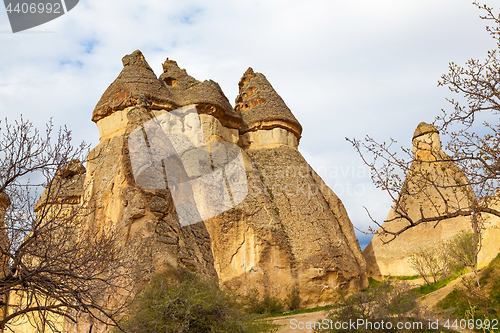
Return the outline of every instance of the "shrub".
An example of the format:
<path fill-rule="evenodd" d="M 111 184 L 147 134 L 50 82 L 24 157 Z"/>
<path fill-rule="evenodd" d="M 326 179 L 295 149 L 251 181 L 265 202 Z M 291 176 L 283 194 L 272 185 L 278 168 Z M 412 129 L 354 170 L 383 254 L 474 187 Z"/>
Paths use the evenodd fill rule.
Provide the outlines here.
<path fill-rule="evenodd" d="M 270 314 L 283 312 L 285 308 L 283 301 L 273 296 L 266 294 L 261 298 L 259 293 L 257 289 L 253 289 L 247 296 L 244 296 L 244 300 L 246 311 L 250 313 L 257 314 Z"/>
<path fill-rule="evenodd" d="M 289 293 L 287 295 L 285 300 L 286 306 L 287 306 L 289 311 L 291 311 L 296 310 L 300 308 L 301 300 L 300 294 L 298 286 L 294 285 L 296 286 L 293 286 Z"/>
<path fill-rule="evenodd" d="M 130 314 L 120 323 L 126 332 L 135 333 L 189 333 L 193 332 L 202 333 L 240 333 L 263 332 L 270 326 L 255 321 L 253 316 L 244 313 L 241 306 L 235 297 L 219 289 L 215 283 L 202 279 L 184 269 L 176 270 L 172 268 L 165 272 L 155 275 L 148 284 L 135 298 L 131 305 Z"/>
<path fill-rule="evenodd" d="M 420 248 L 410 256 L 408 260 L 410 265 L 424 280 L 428 284 L 434 283 L 441 279 L 445 278 L 450 272 L 450 260 L 447 251 L 444 251 L 442 246 L 435 246 L 437 247 L 425 248 Z M 430 280 L 431 277 L 433 281 Z"/>
<path fill-rule="evenodd" d="M 477 268 L 477 258 L 480 247 L 479 240 L 479 236 L 472 232 L 461 231 L 450 241 L 445 244 L 446 253 L 457 263 L 462 265 L 466 267 L 470 267 L 473 271 L 476 279 L 477 285 L 480 286 L 480 282 L 478 277 Z"/>
<path fill-rule="evenodd" d="M 408 284 L 400 281 L 384 281 L 377 285 L 371 287 L 364 292 L 354 293 L 349 297 L 344 299 L 331 311 L 326 320 L 320 321 L 322 325 L 318 325 L 314 331 L 315 333 L 338 332 L 363 332 L 367 333 L 372 332 L 435 332 L 432 330 L 425 330 L 429 327 L 424 327 L 431 317 L 427 314 L 417 304 L 418 294 L 412 290 Z M 364 323 L 372 323 L 372 326 L 366 325 L 352 327 L 350 324 L 348 327 L 335 326 L 335 323 L 357 322 L 362 319 Z M 397 324 L 406 322 L 412 323 L 412 329 L 398 329 Z M 422 322 L 423 327 L 416 327 L 413 323 Z M 374 323 L 385 323 L 383 328 Z M 331 323 L 328 328 L 325 327 L 325 323 Z M 443 330 L 437 330 L 438 333 Z"/>

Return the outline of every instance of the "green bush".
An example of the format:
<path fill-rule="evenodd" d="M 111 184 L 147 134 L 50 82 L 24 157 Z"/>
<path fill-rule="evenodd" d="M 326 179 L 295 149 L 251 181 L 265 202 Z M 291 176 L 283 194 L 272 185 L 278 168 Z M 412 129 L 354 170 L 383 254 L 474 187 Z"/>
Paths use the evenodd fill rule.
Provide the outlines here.
<path fill-rule="evenodd" d="M 176 270 L 171 268 L 165 272 L 155 275 L 144 289 L 136 296 L 131 305 L 130 314 L 120 323 L 126 332 L 135 333 L 210 333 L 241 333 L 264 332 L 269 330 L 269 325 L 255 321 L 254 317 L 243 312 L 241 304 L 232 296 L 225 292 L 220 290 L 216 284 L 202 279 L 184 269 Z"/>
<path fill-rule="evenodd" d="M 436 282 L 420 286 L 414 290 L 421 295 L 426 295 L 444 287 L 449 283 L 454 280 L 458 278 L 462 275 L 465 274 L 466 270 L 465 268 L 462 268 L 457 270 L 452 274 L 447 276 L 445 279 L 439 280 Z"/>
<path fill-rule="evenodd" d="M 289 293 L 287 295 L 285 300 L 286 306 L 287 306 L 289 311 L 291 311 L 296 310 L 300 308 L 301 300 L 300 294 L 298 286 L 294 285 L 296 286 L 293 286 Z"/>
<path fill-rule="evenodd" d="M 247 312 L 255 314 L 270 314 L 279 313 L 284 312 L 285 306 L 283 301 L 271 295 L 267 294 L 261 297 L 257 289 L 252 289 L 248 295 L 244 297 L 245 307 Z"/>
<path fill-rule="evenodd" d="M 243 297 L 246 311 L 255 314 L 263 314 L 267 315 L 276 314 L 282 314 L 284 310 L 293 311 L 300 308 L 301 300 L 299 288 L 295 284 L 289 291 L 284 300 L 278 298 L 268 294 L 261 297 L 259 291 L 256 289 L 251 290 L 247 295 Z"/>
<path fill-rule="evenodd" d="M 319 333 L 335 332 L 339 333 L 354 332 L 434 332 L 434 331 L 422 326 L 429 322 L 430 315 L 425 313 L 423 309 L 419 308 L 417 302 L 418 294 L 406 283 L 399 281 L 384 281 L 373 285 L 363 292 L 355 293 L 339 302 L 335 308 L 331 310 L 326 319 L 318 322 L 314 332 Z M 352 322 L 357 323 L 362 321 L 366 324 L 359 327 L 349 325 L 342 327 L 341 325 L 335 326 L 336 323 L 348 323 Z M 397 323 L 410 323 L 411 328 L 406 330 L 397 327 Z M 423 323 L 421 328 L 413 323 Z M 382 327 L 376 324 L 385 323 Z M 439 329 L 436 332 L 440 332 L 445 330 Z M 366 323 L 372 323 L 371 326 Z"/>

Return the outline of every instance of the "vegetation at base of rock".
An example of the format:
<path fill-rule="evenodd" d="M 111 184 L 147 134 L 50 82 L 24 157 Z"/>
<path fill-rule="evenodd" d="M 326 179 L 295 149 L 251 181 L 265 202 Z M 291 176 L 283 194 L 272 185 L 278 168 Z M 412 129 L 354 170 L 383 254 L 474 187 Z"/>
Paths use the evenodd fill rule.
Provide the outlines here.
<path fill-rule="evenodd" d="M 463 279 L 462 283 L 436 305 L 440 308 L 448 315 L 457 318 L 464 318 L 464 316 L 472 311 L 474 320 L 496 319 L 500 319 L 500 253 L 487 267 L 480 272 L 479 277 L 481 288 L 478 288 L 474 278 L 469 278 Z"/>
<path fill-rule="evenodd" d="M 250 313 L 259 314 L 267 314 L 282 313 L 285 309 L 285 305 L 283 301 L 271 295 L 267 294 L 261 297 L 257 289 L 252 289 L 248 295 L 244 296 L 244 300 L 246 311 Z"/>
<path fill-rule="evenodd" d="M 426 295 L 444 287 L 449 283 L 454 280 L 458 278 L 465 273 L 465 269 L 458 269 L 452 274 L 441 280 L 436 281 L 436 282 L 420 286 L 421 287 L 415 288 L 416 292 L 421 295 Z"/>
<path fill-rule="evenodd" d="M 367 289 L 368 291 L 370 287 L 371 288 L 379 286 L 382 282 L 377 280 L 372 277 L 368 277 L 369 285 L 369 288 L 366 289 L 365 288 L 365 292 Z"/>
<path fill-rule="evenodd" d="M 447 252 L 443 250 L 442 246 L 438 246 L 436 247 L 420 248 L 410 256 L 408 260 L 412 268 L 417 271 L 427 284 L 434 283 L 444 278 L 449 274 L 450 268 L 450 260 Z"/>
<path fill-rule="evenodd" d="M 224 291 L 220 290 L 214 282 L 205 280 L 184 269 L 175 269 L 171 268 L 166 271 L 155 275 L 144 289 L 137 295 L 132 303 L 129 316 L 123 320 L 122 325 L 125 332 L 134 333 L 155 333 L 159 332 L 172 333 L 194 332 L 205 333 L 242 333 L 267 332 L 271 331 L 271 324 L 255 321 L 256 317 L 243 311 L 243 307 L 236 297 Z"/>
<path fill-rule="evenodd" d="M 385 327 L 385 329 L 363 326 L 362 332 L 422 332 L 422 329 L 414 329 L 402 330 L 397 328 L 397 322 L 418 322 L 427 323 L 431 317 L 426 313 L 424 309 L 420 308 L 417 303 L 418 294 L 406 283 L 399 281 L 389 281 L 385 280 L 377 285 L 372 285 L 364 292 L 355 293 L 339 302 L 334 309 L 330 311 L 327 320 L 331 320 L 333 323 L 340 322 L 356 321 L 360 319 L 374 323 L 377 322 L 392 323 L 392 328 Z M 359 329 L 343 328 L 338 329 L 331 326 L 327 329 L 323 328 L 315 329 L 314 333 L 339 332 L 359 332 Z M 441 332 L 445 330 L 429 330 L 429 332 Z"/>
<path fill-rule="evenodd" d="M 300 292 L 298 286 L 294 285 L 287 295 L 285 299 L 285 303 L 288 308 L 289 312 L 290 311 L 298 310 L 300 308 L 301 302 Z"/>
<path fill-rule="evenodd" d="M 423 278 L 427 285 L 421 287 L 422 294 L 426 294 L 443 287 L 449 282 L 455 279 L 460 275 L 464 273 L 464 268 L 469 268 L 474 272 L 478 286 L 481 284 L 477 275 L 477 261 L 478 245 L 477 236 L 474 232 L 461 231 L 450 240 L 446 242 L 440 242 L 437 246 L 424 248 L 420 248 L 410 256 L 409 261 L 412 268 Z"/>
<path fill-rule="evenodd" d="M 267 315 L 282 315 L 284 311 L 293 311 L 299 309 L 302 301 L 300 295 L 300 291 L 298 286 L 293 286 L 289 291 L 283 300 L 268 294 L 261 296 L 256 288 L 251 290 L 249 294 L 243 297 L 243 301 L 245 309 L 248 313 Z"/>
<path fill-rule="evenodd" d="M 335 305 L 328 305 L 324 306 L 311 308 L 287 311 L 280 313 L 269 314 L 264 316 L 266 318 L 270 318 L 284 316 L 290 316 L 298 314 L 310 313 L 329 310 L 335 307 Z"/>
<path fill-rule="evenodd" d="M 400 280 L 404 281 L 413 280 L 420 278 L 420 275 L 402 276 L 395 276 L 387 275 L 389 276 L 384 276 L 384 278 L 389 279 Z"/>
<path fill-rule="evenodd" d="M 478 286 L 480 286 L 480 282 L 478 276 L 477 268 L 477 264 L 478 254 L 480 249 L 479 234 L 474 232 L 460 231 L 452 240 L 445 243 L 445 251 L 450 258 L 454 261 L 455 266 L 461 266 L 470 268 L 474 273 Z"/>

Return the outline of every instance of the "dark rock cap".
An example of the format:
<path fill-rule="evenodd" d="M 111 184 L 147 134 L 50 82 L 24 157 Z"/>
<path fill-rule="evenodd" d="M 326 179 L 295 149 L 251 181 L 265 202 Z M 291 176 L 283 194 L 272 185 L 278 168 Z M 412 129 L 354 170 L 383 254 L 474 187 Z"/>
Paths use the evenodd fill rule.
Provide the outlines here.
<path fill-rule="evenodd" d="M 150 102 L 153 108 L 158 109 L 173 109 L 177 107 L 169 95 L 168 91 L 158 79 L 140 51 L 136 49 L 133 53 L 122 58 L 124 68 L 116 79 L 106 90 L 97 104 L 93 112 L 92 119 L 95 122 L 106 117 L 115 112 L 137 104 L 137 100 L 140 95 L 144 95 Z"/>
<path fill-rule="evenodd" d="M 199 113 L 210 114 L 219 119 L 222 124 L 227 127 L 241 129 L 241 117 L 235 112 L 218 84 L 211 80 L 201 82 L 188 75 L 185 69 L 180 69 L 175 61 L 167 59 L 163 66 L 164 73 L 158 79 L 140 51 L 136 50 L 132 54 L 124 56 L 122 60 L 124 68 L 114 82 L 107 88 L 94 110 L 91 120 L 95 122 L 110 115 L 114 112 L 137 104 L 140 95 L 144 95 L 149 102 L 152 109 L 158 109 L 172 110 L 186 105 L 195 104 Z"/>
<path fill-rule="evenodd" d="M 218 84 L 212 80 L 208 80 L 201 82 L 187 74 L 186 70 L 179 68 L 177 61 L 167 59 L 163 65 L 163 72 L 159 78 L 170 95 L 177 105 L 183 106 L 195 104 L 199 113 L 214 115 L 223 125 L 227 127 L 240 129 L 241 125 L 241 118 L 234 110 Z"/>
<path fill-rule="evenodd" d="M 271 129 L 277 127 L 282 127 L 294 133 L 299 140 L 302 132 L 302 127 L 290 110 L 268 81 L 263 74 L 254 72 L 252 68 L 248 68 L 242 77 L 239 83 L 239 94 L 236 100 L 236 105 L 235 110 L 241 115 L 243 122 L 242 133 L 262 129 Z"/>
<path fill-rule="evenodd" d="M 434 126 L 424 122 L 421 122 L 417 127 L 417 128 L 414 133 L 413 138 L 414 139 L 425 134 L 436 132 L 434 133 L 439 133 L 439 132 L 435 126 L 434 128 Z"/>

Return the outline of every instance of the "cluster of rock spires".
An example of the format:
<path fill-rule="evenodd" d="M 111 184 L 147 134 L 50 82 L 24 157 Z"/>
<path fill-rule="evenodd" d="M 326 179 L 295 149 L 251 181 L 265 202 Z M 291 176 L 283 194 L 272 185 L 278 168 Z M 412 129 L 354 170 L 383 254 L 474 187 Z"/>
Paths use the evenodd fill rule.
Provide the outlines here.
<path fill-rule="evenodd" d="M 407 231 L 385 246 L 385 235 L 376 235 L 362 253 L 347 213 L 341 201 L 309 165 L 297 149 L 302 133 L 301 125 L 265 77 L 249 68 L 241 78 L 234 109 L 216 82 L 210 80 L 201 82 L 190 76 L 173 61 L 167 59 L 163 65 L 163 73 L 157 77 L 139 50 L 123 58 L 123 70 L 105 92 L 93 111 L 92 118 L 100 131 L 100 143 L 89 154 L 86 168 L 76 162 L 63 171 L 60 178 L 73 180 L 67 190 L 59 194 L 62 204 L 79 204 L 83 195 L 91 196 L 95 205 L 89 224 L 96 226 L 118 228 L 123 234 L 122 247 L 142 243 L 141 270 L 150 274 L 170 266 L 182 266 L 202 276 L 218 280 L 220 286 L 245 294 L 256 288 L 261 295 L 269 294 L 282 299 L 294 288 L 298 288 L 304 306 L 320 306 L 331 300 L 337 291 L 354 292 L 368 287 L 367 272 L 372 275 L 415 275 L 406 259 L 420 246 L 453 237 L 458 231 L 470 228 L 470 221 L 464 216 L 442 222 L 438 226 L 423 224 Z M 128 139 L 133 131 L 153 119 L 167 115 L 177 108 L 195 105 L 206 143 L 231 143 L 241 150 L 248 190 L 243 200 L 224 212 L 195 224 L 181 225 L 172 194 L 174 189 L 149 189 L 139 186 L 134 175 L 131 156 L 133 150 Z M 425 170 L 439 181 L 452 185 L 443 203 L 432 190 L 419 188 L 419 178 L 409 173 L 404 190 L 397 203 L 411 214 L 433 215 L 436 206 L 429 205 L 431 197 L 437 205 L 466 206 L 471 197 L 455 190 L 465 179 L 457 165 L 446 161 L 446 154 L 441 150 L 438 131 L 430 125 L 421 123 L 415 132 L 413 140 L 415 160 L 410 170 L 418 171 Z M 384 229 L 396 230 L 405 224 L 395 205 L 389 214 Z M 91 322 L 83 321 L 74 325 L 64 324 L 68 332 L 88 332 Z M 108 328 L 98 325 L 92 331 L 105 332 Z M 498 233 L 491 232 L 490 238 L 500 239 Z M 20 326 L 23 332 L 30 332 L 29 326 Z M 38 205 L 44 205 L 44 193 Z M 483 263 L 492 259 L 484 256 Z"/>
<path fill-rule="evenodd" d="M 97 200 L 104 206 L 96 212 L 96 220 L 102 223 L 122 224 L 130 238 L 139 237 L 150 244 L 148 256 L 152 271 L 162 267 L 162 262 L 185 266 L 202 275 L 218 277 L 220 284 L 244 293 L 254 289 L 283 298 L 294 286 L 298 286 L 305 305 L 316 305 L 327 301 L 335 290 L 355 291 L 366 287 L 365 264 L 351 223 L 341 202 L 312 169 L 297 150 L 302 127 L 265 77 L 249 68 L 239 83 L 239 92 L 234 110 L 217 83 L 210 80 L 201 82 L 190 76 L 173 61 L 168 59 L 163 65 L 163 73 L 157 78 L 139 50 L 123 58 L 124 69 L 105 92 L 95 108 L 92 118 L 100 130 L 101 142 L 89 156 L 86 182 L 90 182 Z M 153 117 L 187 105 L 195 105 L 200 117 L 205 139 L 210 142 L 231 142 L 242 147 L 249 190 L 245 200 L 226 212 L 198 224 L 180 228 L 168 191 L 147 191 L 137 186 L 131 173 L 126 138 L 135 127 Z M 138 106 L 141 95 L 147 99 L 146 105 Z"/>
<path fill-rule="evenodd" d="M 256 288 L 261 295 L 268 294 L 283 299 L 294 288 L 298 288 L 304 307 L 324 304 L 335 297 L 336 291 L 355 292 L 367 287 L 365 262 L 351 222 L 342 203 L 304 159 L 297 149 L 302 131 L 301 125 L 265 77 L 249 68 L 239 82 L 239 92 L 234 110 L 217 83 L 210 80 L 201 82 L 190 76 L 173 61 L 167 59 L 163 66 L 163 73 L 157 78 L 139 50 L 123 58 L 123 69 L 114 82 L 106 90 L 93 111 L 92 118 L 100 131 L 100 143 L 89 153 L 85 173 L 78 165 L 68 169 L 80 187 L 80 196 L 87 194 L 96 203 L 89 223 L 97 226 L 117 228 L 123 232 L 123 247 L 142 243 L 141 270 L 150 273 L 164 269 L 167 265 L 184 267 L 202 276 L 218 280 L 220 286 L 230 288 L 244 295 Z M 128 138 L 134 130 L 150 120 L 189 105 L 196 107 L 206 143 L 232 143 L 241 151 L 247 181 L 248 191 L 244 200 L 225 212 L 201 222 L 189 225 L 181 225 L 170 189 L 144 189 L 137 184 L 131 161 L 131 147 Z M 83 322 L 76 325 L 65 324 L 67 332 L 88 331 L 91 322 Z M 77 196 L 71 187 L 61 200 L 69 204 L 78 204 Z M 106 331 L 98 325 L 93 328 Z"/>

